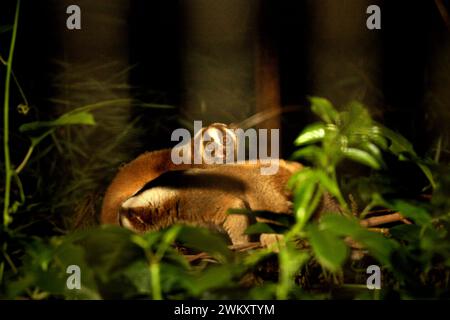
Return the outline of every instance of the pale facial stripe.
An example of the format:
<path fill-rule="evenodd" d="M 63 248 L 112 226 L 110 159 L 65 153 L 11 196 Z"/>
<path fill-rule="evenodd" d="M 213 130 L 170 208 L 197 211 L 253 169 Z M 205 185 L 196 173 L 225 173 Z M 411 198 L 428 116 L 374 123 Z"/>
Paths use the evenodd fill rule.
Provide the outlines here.
<path fill-rule="evenodd" d="M 155 206 L 160 206 L 165 202 L 175 197 L 176 195 L 176 191 L 170 188 L 166 187 L 154 187 L 144 191 L 135 196 L 132 197 L 121 204 L 122 208 L 126 209 L 142 207 Z"/>

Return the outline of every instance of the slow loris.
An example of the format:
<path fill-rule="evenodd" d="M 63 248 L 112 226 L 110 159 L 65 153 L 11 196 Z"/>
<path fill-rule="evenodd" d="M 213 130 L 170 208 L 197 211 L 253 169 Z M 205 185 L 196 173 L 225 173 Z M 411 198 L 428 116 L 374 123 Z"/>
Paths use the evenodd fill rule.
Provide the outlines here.
<path fill-rule="evenodd" d="M 226 233 L 233 244 L 247 243 L 250 239 L 244 232 L 251 222 L 246 215 L 226 214 L 229 208 L 243 208 L 251 210 L 261 210 L 287 214 L 292 213 L 291 195 L 286 185 L 291 175 L 302 167 L 299 163 L 280 160 L 278 173 L 271 175 L 261 175 L 262 164 L 258 161 L 252 163 L 247 161 L 230 164 L 214 165 L 176 165 L 171 162 L 171 150 L 167 149 L 143 154 L 122 168 L 109 187 L 104 199 L 101 218 L 103 223 L 118 224 L 137 232 L 154 231 L 178 223 L 209 227 Z M 323 201 L 322 210 L 336 210 L 334 203 L 329 201 Z M 203 130 L 227 130 L 226 125 L 214 124 Z"/>

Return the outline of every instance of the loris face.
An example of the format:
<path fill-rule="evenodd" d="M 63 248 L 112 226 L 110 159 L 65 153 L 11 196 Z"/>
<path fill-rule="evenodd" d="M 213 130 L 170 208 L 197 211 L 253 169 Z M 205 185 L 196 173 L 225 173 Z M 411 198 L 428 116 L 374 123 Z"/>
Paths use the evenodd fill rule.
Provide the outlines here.
<path fill-rule="evenodd" d="M 200 140 L 193 143 L 200 143 L 200 150 L 196 151 L 201 154 L 206 163 L 231 163 L 237 161 L 237 152 L 239 143 L 236 134 L 224 124 L 219 123 L 215 123 L 202 132 L 202 136 L 198 136 L 193 139 L 198 139 Z"/>
<path fill-rule="evenodd" d="M 119 210 L 119 223 L 124 227 L 137 232 L 143 232 L 152 230 L 156 230 L 164 226 L 163 220 L 172 215 L 177 216 L 177 209 L 176 204 L 179 197 L 176 190 L 172 189 L 169 187 L 153 187 L 138 194 L 125 201 L 121 206 Z"/>

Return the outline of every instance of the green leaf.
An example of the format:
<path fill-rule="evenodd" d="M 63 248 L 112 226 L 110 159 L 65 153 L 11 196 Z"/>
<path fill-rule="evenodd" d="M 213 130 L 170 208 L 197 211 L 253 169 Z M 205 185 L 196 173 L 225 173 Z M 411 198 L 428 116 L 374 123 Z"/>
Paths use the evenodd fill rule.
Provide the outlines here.
<path fill-rule="evenodd" d="M 252 235 L 252 234 L 271 233 L 275 233 L 275 232 L 268 224 L 259 222 L 256 222 L 248 227 L 245 231 L 245 234 Z"/>
<path fill-rule="evenodd" d="M 309 171 L 310 174 L 305 177 L 305 179 L 300 179 L 296 182 L 297 184 L 294 193 L 294 206 L 297 220 L 299 223 L 304 225 L 309 219 L 313 211 L 310 205 L 312 202 L 317 186 L 317 179 L 313 173 L 313 171 Z"/>
<path fill-rule="evenodd" d="M 30 137 L 31 143 L 31 145 L 33 148 L 38 145 L 41 141 L 52 133 L 52 130 L 49 130 L 44 133 L 36 137 Z"/>
<path fill-rule="evenodd" d="M 309 99 L 311 103 L 311 107 L 312 111 L 316 114 L 325 122 L 329 124 L 332 123 L 337 123 L 339 119 L 339 115 L 338 113 L 330 101 L 324 98 L 316 97 L 310 97 Z"/>
<path fill-rule="evenodd" d="M 344 148 L 342 151 L 343 155 L 347 158 L 356 162 L 358 162 L 374 169 L 380 169 L 380 165 L 378 162 L 372 155 L 365 151 L 359 149 L 353 148 Z"/>
<path fill-rule="evenodd" d="M 313 146 L 308 146 L 294 152 L 291 156 L 291 160 L 304 159 L 305 159 L 312 162 L 313 163 L 322 163 L 325 156 L 322 148 L 318 147 L 319 146 L 311 145 Z"/>
<path fill-rule="evenodd" d="M 348 104 L 346 112 L 342 112 L 341 118 L 343 123 L 342 128 L 343 134 L 348 135 L 354 134 L 356 133 L 367 132 L 367 130 L 372 124 L 372 120 L 370 115 L 368 111 L 361 103 L 356 101 L 353 101 Z"/>
<path fill-rule="evenodd" d="M 226 258 L 230 258 L 230 251 L 224 238 L 218 234 L 214 233 L 207 229 L 203 228 L 199 228 L 184 226 L 180 231 L 178 235 L 178 240 L 180 241 L 187 247 L 201 251 L 210 253 L 211 255 L 215 256 L 220 259 Z"/>
<path fill-rule="evenodd" d="M 233 268 L 229 265 L 224 265 L 212 266 L 201 272 L 201 274 L 197 274 L 191 278 L 186 279 L 185 284 L 190 290 L 194 296 L 198 296 L 206 291 L 211 290 L 215 288 L 223 288 L 228 286 L 232 284 L 232 277 L 234 272 L 238 272 L 239 270 Z"/>
<path fill-rule="evenodd" d="M 376 144 L 381 148 L 384 150 L 387 150 L 388 148 L 388 144 L 387 140 L 382 134 L 382 132 L 379 126 L 372 126 L 369 130 L 369 131 L 368 135 L 370 140 Z"/>
<path fill-rule="evenodd" d="M 340 236 L 349 236 L 353 237 L 358 235 L 361 231 L 366 230 L 361 227 L 356 219 L 336 214 L 327 214 L 320 218 L 320 230 L 326 230 Z"/>
<path fill-rule="evenodd" d="M 320 229 L 325 232 L 334 234 L 340 236 L 349 236 L 369 250 L 370 253 L 379 261 L 385 264 L 388 264 L 391 253 L 394 247 L 393 242 L 387 239 L 381 234 L 370 231 L 360 226 L 357 220 L 353 218 L 350 218 L 334 214 L 330 214 L 321 218 L 320 223 Z"/>
<path fill-rule="evenodd" d="M 293 143 L 298 146 L 317 142 L 321 140 L 325 137 L 325 132 L 326 126 L 321 123 L 318 123 L 307 126 L 296 139 Z"/>
<path fill-rule="evenodd" d="M 319 230 L 316 226 L 312 225 L 308 229 L 308 237 L 314 253 L 319 263 L 325 268 L 333 272 L 339 271 L 346 258 L 348 253 L 348 249 L 344 241 L 332 233 L 324 231 Z"/>
<path fill-rule="evenodd" d="M 267 248 L 259 250 L 251 251 L 250 250 L 248 255 L 244 256 L 244 264 L 247 268 L 249 267 L 253 267 L 260 263 L 267 258 L 276 254 L 271 250 Z"/>
<path fill-rule="evenodd" d="M 148 265 L 144 260 L 139 260 L 134 262 L 123 271 L 124 276 L 128 278 L 135 287 L 138 293 L 143 294 L 149 294 L 151 291 L 151 278 Z"/>
<path fill-rule="evenodd" d="M 274 223 L 267 222 L 267 223 L 260 222 L 256 222 L 248 227 L 244 233 L 250 235 L 254 234 L 269 233 L 281 234 L 286 233 L 289 229 L 288 227 Z"/>
<path fill-rule="evenodd" d="M 413 221 L 419 225 L 425 225 L 431 223 L 431 217 L 425 209 L 408 202 L 401 200 L 395 200 L 392 204 L 392 206 L 395 210 L 399 211 L 402 215 L 413 220 Z"/>
<path fill-rule="evenodd" d="M 252 211 L 247 209 L 228 209 L 226 214 L 236 214 L 243 215 L 247 216 L 250 221 L 254 221 L 258 218 L 265 222 L 258 222 L 254 223 L 247 228 L 245 232 L 247 234 L 274 233 L 281 234 L 286 232 L 295 222 L 295 218 L 291 215 L 272 212 L 271 211 L 259 210 Z"/>
<path fill-rule="evenodd" d="M 306 184 L 311 182 L 311 181 L 316 179 L 315 172 L 312 168 L 306 167 L 301 170 L 297 171 L 289 180 L 288 183 L 289 188 L 294 189 L 298 188 Z"/>
<path fill-rule="evenodd" d="M 176 239 L 178 234 L 182 228 L 182 226 L 180 225 L 174 225 L 169 228 L 165 230 L 164 229 L 164 234 L 163 234 L 161 243 L 159 243 L 158 248 L 156 254 L 156 258 L 161 260 L 165 253 L 169 250 L 170 246 L 174 243 Z"/>
<path fill-rule="evenodd" d="M 85 249 L 86 259 L 87 263 L 93 268 L 98 276 L 104 281 L 106 281 L 114 276 L 133 261 L 146 258 L 143 252 L 131 239 L 135 235 L 129 230 L 115 226 L 102 226 L 101 228 L 89 230 L 85 234 L 82 239 L 75 241 Z"/>
<path fill-rule="evenodd" d="M 382 155 L 380 150 L 378 146 L 375 144 L 371 142 L 366 141 L 361 144 L 362 149 L 363 148 L 372 155 L 381 166 L 384 166 L 384 163 Z"/>
<path fill-rule="evenodd" d="M 408 153 L 408 154 L 416 156 L 416 154 L 412 145 L 409 141 L 400 134 L 395 132 L 392 130 L 385 127 L 379 124 L 378 128 L 380 129 L 382 136 L 383 136 L 390 140 L 390 144 L 389 149 L 392 153 L 398 156 L 402 154 L 403 153 Z"/>
<path fill-rule="evenodd" d="M 405 224 L 401 225 L 395 226 L 389 229 L 389 232 L 391 236 L 399 240 L 402 240 L 410 242 L 414 242 L 420 240 L 420 233 L 421 227 L 420 227 L 416 225 L 408 225 Z"/>
<path fill-rule="evenodd" d="M 278 256 L 279 258 L 280 271 L 279 280 L 276 290 L 277 299 L 281 299 L 284 300 L 288 298 L 290 293 L 295 290 L 296 286 L 294 279 L 295 274 L 299 271 L 302 266 L 309 260 L 310 256 L 307 252 L 300 252 L 293 247 L 291 243 L 286 243 L 286 245 L 280 252 Z"/>
<path fill-rule="evenodd" d="M 25 277 L 13 282 L 8 285 L 8 291 L 16 296 L 26 289 L 35 288 L 40 290 L 43 297 L 47 294 L 63 295 L 68 299 L 99 299 L 100 295 L 97 290 L 97 286 L 93 271 L 86 262 L 85 257 L 85 251 L 81 246 L 73 244 L 71 237 L 54 237 L 47 241 L 43 241 L 37 238 L 31 241 L 26 247 L 26 254 L 24 258 L 24 262 L 21 268 L 21 273 L 26 275 Z M 81 284 L 81 290 L 69 290 L 66 285 L 66 281 L 68 276 L 66 268 L 71 265 L 79 266 L 82 271 Z"/>
<path fill-rule="evenodd" d="M 295 218 L 291 215 L 289 214 L 270 212 L 272 211 L 255 210 L 257 211 L 253 211 L 253 212 L 257 218 L 261 218 L 267 220 L 273 221 L 273 223 L 275 223 L 281 226 L 288 227 L 292 226 L 295 222 Z"/>
<path fill-rule="evenodd" d="M 364 230 L 359 233 L 352 238 L 361 244 L 368 249 L 372 256 L 385 265 L 390 265 L 390 258 L 394 248 L 394 241 L 387 239 L 380 233 L 374 232 L 368 230 Z"/>
<path fill-rule="evenodd" d="M 131 241 L 140 247 L 145 250 L 149 250 L 160 240 L 162 236 L 162 232 L 147 232 L 149 233 L 139 234 L 133 234 L 131 237 Z"/>
<path fill-rule="evenodd" d="M 340 197 L 340 192 L 339 187 L 336 182 L 326 175 L 325 172 L 319 170 L 315 170 L 315 174 L 318 179 L 319 183 L 332 195 L 336 197 Z"/>
<path fill-rule="evenodd" d="M 417 161 L 416 162 L 417 164 L 427 178 L 434 190 L 435 188 L 436 190 L 437 185 L 435 181 L 432 173 L 429 167 Z"/>
<path fill-rule="evenodd" d="M 390 140 L 391 144 L 390 145 L 389 150 L 395 155 L 402 161 L 407 160 L 411 160 L 415 162 L 419 167 L 427 178 L 434 190 L 436 187 L 436 183 L 429 167 L 425 165 L 421 159 L 417 155 L 411 143 L 405 138 L 401 134 L 397 133 L 392 130 L 382 126 L 378 126 L 383 136 Z"/>
<path fill-rule="evenodd" d="M 13 29 L 13 25 L 1 25 L 0 28 L 0 33 L 3 33 L 11 31 Z"/>
<path fill-rule="evenodd" d="M 27 123 L 20 126 L 19 131 L 23 132 L 35 130 L 42 128 L 55 127 L 59 126 L 74 125 L 95 125 L 95 121 L 93 115 L 88 112 L 78 112 L 80 113 L 66 114 L 61 116 L 57 119 L 52 121 L 42 121 Z"/>
<path fill-rule="evenodd" d="M 192 279 L 188 279 L 189 269 L 189 264 L 187 261 L 187 267 L 182 266 L 171 263 L 162 262 L 160 265 L 160 280 L 162 292 L 170 292 L 175 290 L 179 291 L 182 287 L 183 288 L 189 287 L 192 282 Z"/>

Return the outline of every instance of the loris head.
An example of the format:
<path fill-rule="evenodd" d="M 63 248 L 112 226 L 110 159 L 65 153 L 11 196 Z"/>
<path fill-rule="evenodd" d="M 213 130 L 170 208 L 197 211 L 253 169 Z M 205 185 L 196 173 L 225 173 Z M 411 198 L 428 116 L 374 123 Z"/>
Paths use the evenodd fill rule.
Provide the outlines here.
<path fill-rule="evenodd" d="M 199 152 L 206 164 L 214 164 L 230 163 L 236 161 L 236 157 L 238 148 L 238 140 L 234 131 L 224 124 L 220 123 L 214 123 L 203 129 L 194 137 L 194 141 L 199 143 L 200 147 Z"/>
<path fill-rule="evenodd" d="M 218 164 L 231 163 L 237 161 L 237 152 L 239 144 L 235 132 L 227 125 L 220 123 L 214 123 L 206 127 L 202 128 L 196 132 L 193 139 L 186 139 L 185 136 L 190 136 L 186 129 L 180 129 L 180 132 L 175 131 L 172 135 L 172 140 L 181 138 L 185 139 L 172 149 L 172 162 L 177 165 L 182 163 L 207 164 Z"/>
<path fill-rule="evenodd" d="M 209 161 L 211 155 L 218 159 L 228 157 L 232 154 L 236 154 L 237 146 L 237 140 L 235 134 L 227 125 L 219 123 L 215 123 L 207 127 L 200 129 L 192 139 L 188 130 L 184 129 L 176 129 L 172 135 L 172 141 L 183 139 L 177 146 L 171 149 L 167 149 L 144 153 L 126 165 L 122 167 L 108 188 L 103 201 L 101 217 L 102 223 L 118 224 L 118 218 L 118 214 L 121 204 L 141 190 L 143 186 L 165 173 L 174 170 L 184 170 L 201 166 Z M 214 151 L 222 149 L 222 153 Z"/>

